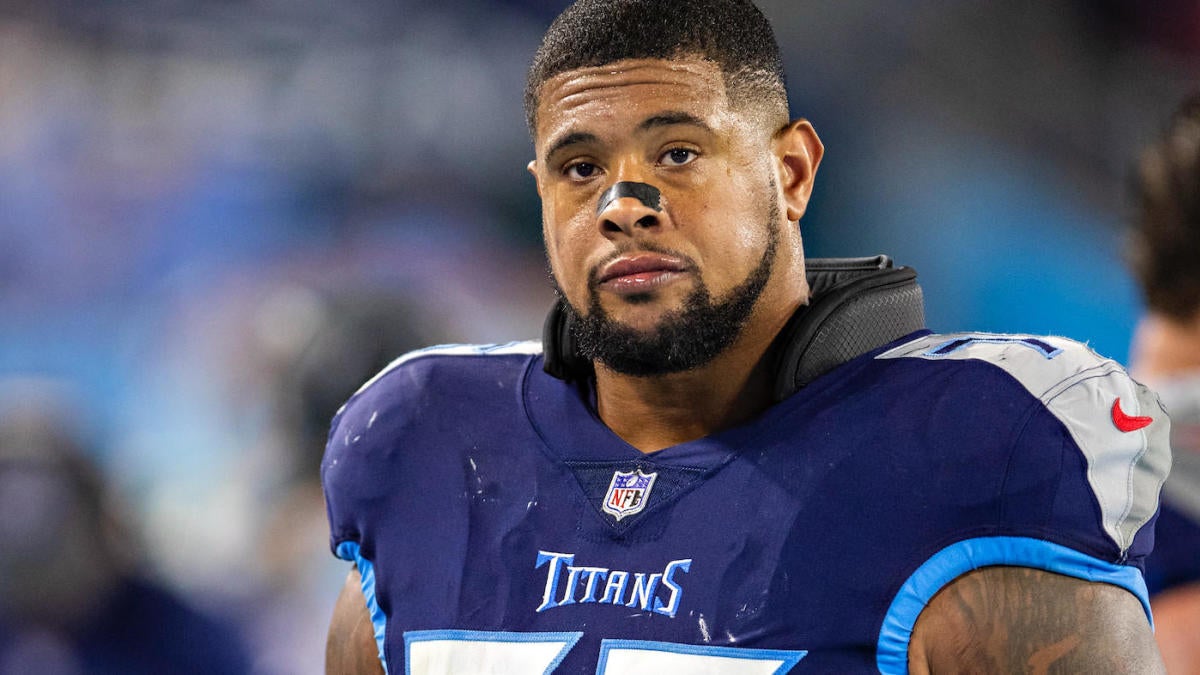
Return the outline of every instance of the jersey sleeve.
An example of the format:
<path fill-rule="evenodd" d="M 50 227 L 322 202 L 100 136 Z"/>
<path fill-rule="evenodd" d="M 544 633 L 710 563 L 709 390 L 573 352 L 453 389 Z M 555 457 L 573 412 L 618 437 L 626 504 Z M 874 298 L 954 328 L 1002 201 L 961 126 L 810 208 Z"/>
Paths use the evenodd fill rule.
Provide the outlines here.
<path fill-rule="evenodd" d="M 410 390 L 414 384 L 411 366 L 402 367 L 394 365 L 354 395 L 332 420 L 321 469 L 321 475 L 330 530 L 330 546 L 336 556 L 354 562 L 363 555 L 373 560 L 374 537 L 389 475 L 392 471 L 392 459 L 400 449 L 402 434 L 414 395 Z"/>
<path fill-rule="evenodd" d="M 415 523 L 435 522 L 445 511 L 425 498 L 422 486 L 438 482 L 437 469 L 446 463 L 431 460 L 442 455 L 432 450 L 465 434 L 462 417 L 495 396 L 494 391 L 510 391 L 528 360 L 541 353 L 541 344 L 532 340 L 495 345 L 442 345 L 415 351 L 400 357 L 359 389 L 336 415 L 332 423 L 321 468 L 321 475 L 330 527 L 330 545 L 336 555 L 351 561 L 350 550 L 357 548 L 360 555 L 373 560 L 379 532 L 387 532 L 390 536 L 412 531 Z M 500 390 L 480 386 L 483 382 L 499 385 Z"/>
<path fill-rule="evenodd" d="M 520 377 L 534 357 L 541 352 L 540 342 L 517 342 L 500 345 L 454 345 L 433 347 L 403 355 L 364 385 L 334 417 L 320 471 L 330 529 L 330 546 L 337 557 L 356 563 L 385 671 L 395 644 L 386 639 L 388 617 L 393 616 L 394 588 L 408 583 L 407 554 L 431 542 L 445 542 L 444 532 L 468 528 L 468 502 L 461 487 L 464 467 L 454 448 L 473 447 L 472 426 L 462 421 L 489 404 L 507 411 L 512 405 L 502 403 L 505 395 L 514 395 Z"/>
<path fill-rule="evenodd" d="M 1059 479 L 1053 502 L 1046 504 L 1048 535 L 1104 561 L 1144 569 L 1144 560 L 1154 545 L 1153 522 L 1158 509 L 1160 492 L 1170 467 L 1169 420 L 1152 391 L 1130 378 L 1116 362 L 1104 361 L 1048 389 L 1038 397 L 1043 406 L 1025 428 L 1013 448 L 1006 507 L 1013 510 L 1022 509 L 1021 475 L 1052 471 L 1058 463 Z M 1061 442 L 1058 458 L 1049 448 Z"/>
<path fill-rule="evenodd" d="M 406 366 L 402 357 L 362 387 L 335 416 L 332 422 L 321 467 L 321 476 L 330 531 L 330 547 L 337 557 L 355 564 L 359 574 L 363 595 L 370 617 L 381 663 L 387 673 L 386 641 L 388 608 L 386 594 L 379 591 L 376 569 L 378 534 L 388 518 L 389 505 L 388 490 L 402 470 L 396 460 L 403 447 L 403 431 L 410 423 L 413 407 L 419 397 L 421 369 Z"/>
<path fill-rule="evenodd" d="M 1117 362 L 1101 357 L 1081 343 L 1059 337 L 967 333 L 926 336 L 896 348 L 880 358 L 916 358 L 931 361 L 978 361 L 1002 372 L 1029 395 L 1024 414 L 1010 416 L 1005 423 L 1010 429 L 997 428 L 995 433 L 1012 438 L 999 504 L 1001 522 L 1014 532 L 1025 532 L 1080 548 L 1081 552 L 1107 562 L 1139 566 L 1153 545 L 1153 520 L 1158 508 L 1160 492 L 1170 467 L 1169 421 L 1154 392 L 1132 379 Z M 980 417 L 981 413 L 970 408 L 987 406 L 985 391 L 965 401 L 962 415 Z"/>
<path fill-rule="evenodd" d="M 1154 393 L 1130 377 L 1118 363 L 1101 357 L 1082 344 L 1064 338 L 980 334 L 931 335 L 897 348 L 883 357 L 981 361 L 1003 371 L 1029 395 L 1021 413 L 1011 417 L 1008 429 L 996 428 L 998 436 L 1012 439 L 1002 456 L 1006 466 L 994 501 L 995 521 L 980 524 L 977 532 L 955 537 L 913 571 L 894 598 L 880 633 L 878 660 L 882 672 L 904 672 L 909 638 L 919 615 L 934 594 L 957 577 L 972 570 L 995 565 L 1031 567 L 1090 581 L 1117 585 L 1136 595 L 1150 618 L 1150 607 L 1143 571 L 1144 560 L 1153 547 L 1160 492 L 1170 467 L 1169 421 Z M 961 416 L 981 415 L 969 408 L 987 400 L 989 391 L 969 396 Z"/>

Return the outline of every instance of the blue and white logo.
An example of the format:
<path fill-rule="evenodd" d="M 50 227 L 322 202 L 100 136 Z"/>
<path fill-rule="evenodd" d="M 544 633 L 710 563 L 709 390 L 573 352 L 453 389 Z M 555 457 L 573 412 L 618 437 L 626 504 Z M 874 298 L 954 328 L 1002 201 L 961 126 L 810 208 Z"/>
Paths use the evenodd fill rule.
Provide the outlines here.
<path fill-rule="evenodd" d="M 539 550 L 535 568 L 547 568 L 546 584 L 541 604 L 536 612 L 579 604 L 595 603 L 635 608 L 675 618 L 684 592 L 677 575 L 688 573 L 693 562 L 691 558 L 672 560 L 659 572 L 642 572 L 576 564 L 576 554 Z"/>
<path fill-rule="evenodd" d="M 657 472 L 644 474 L 639 467 L 636 471 L 626 472 L 616 471 L 605 495 L 602 507 L 604 511 L 612 515 L 619 521 L 623 518 L 640 512 L 645 508 L 653 485 L 657 476 Z"/>

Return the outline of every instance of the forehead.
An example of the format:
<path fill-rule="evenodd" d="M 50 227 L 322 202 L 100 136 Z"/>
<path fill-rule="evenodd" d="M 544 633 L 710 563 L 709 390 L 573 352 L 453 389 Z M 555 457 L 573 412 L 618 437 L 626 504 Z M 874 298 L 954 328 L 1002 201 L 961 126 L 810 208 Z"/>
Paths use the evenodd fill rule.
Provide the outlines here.
<path fill-rule="evenodd" d="M 599 66 L 569 70 L 551 77 L 540 87 L 537 109 L 536 142 L 540 144 L 568 127 L 580 124 L 639 120 L 650 114 L 664 110 L 684 111 L 713 122 L 730 112 L 722 71 L 716 63 L 698 58 L 668 59 L 632 59 Z"/>

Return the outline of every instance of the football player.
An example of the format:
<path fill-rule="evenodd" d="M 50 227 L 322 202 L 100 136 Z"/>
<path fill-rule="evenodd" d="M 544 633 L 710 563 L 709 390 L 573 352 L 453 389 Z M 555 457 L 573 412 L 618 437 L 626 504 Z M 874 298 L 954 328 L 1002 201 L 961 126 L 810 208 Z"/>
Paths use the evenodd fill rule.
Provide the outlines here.
<path fill-rule="evenodd" d="M 810 122 L 790 118 L 778 50 L 769 24 L 749 0 L 579 0 L 554 21 L 534 59 L 525 92 L 546 251 L 560 296 L 539 342 L 435 348 L 403 356 L 354 395 L 334 420 L 322 469 L 335 554 L 355 564 L 335 611 L 327 651 L 329 672 L 454 673 L 1161 672 L 1141 569 L 1169 462 L 1168 423 L 1154 396 L 1115 364 L 1064 338 L 962 333 L 938 336 L 925 329 L 915 273 L 884 258 L 805 260 L 800 228 L 824 149 Z"/>

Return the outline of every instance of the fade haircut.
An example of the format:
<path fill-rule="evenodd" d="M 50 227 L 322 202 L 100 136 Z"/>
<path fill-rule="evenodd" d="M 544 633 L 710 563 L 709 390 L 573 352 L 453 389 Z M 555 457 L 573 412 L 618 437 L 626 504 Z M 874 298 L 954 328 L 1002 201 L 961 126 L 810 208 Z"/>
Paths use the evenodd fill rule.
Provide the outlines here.
<path fill-rule="evenodd" d="M 1134 187 L 1139 209 L 1131 244 L 1130 258 L 1148 307 L 1153 311 L 1175 320 L 1188 321 L 1200 314 L 1200 91 L 1185 101 L 1172 117 L 1165 134 L 1142 154 Z"/>
<path fill-rule="evenodd" d="M 527 122 L 531 136 L 535 135 L 539 89 L 547 80 L 558 74 L 579 68 L 599 66 L 627 59 L 674 59 L 696 56 L 714 62 L 720 67 L 730 102 L 735 105 L 752 102 L 768 106 L 772 115 L 786 124 L 788 112 L 783 68 L 774 34 L 768 21 L 750 0 L 579 0 L 558 16 L 548 29 L 529 69 L 524 99 Z"/>

